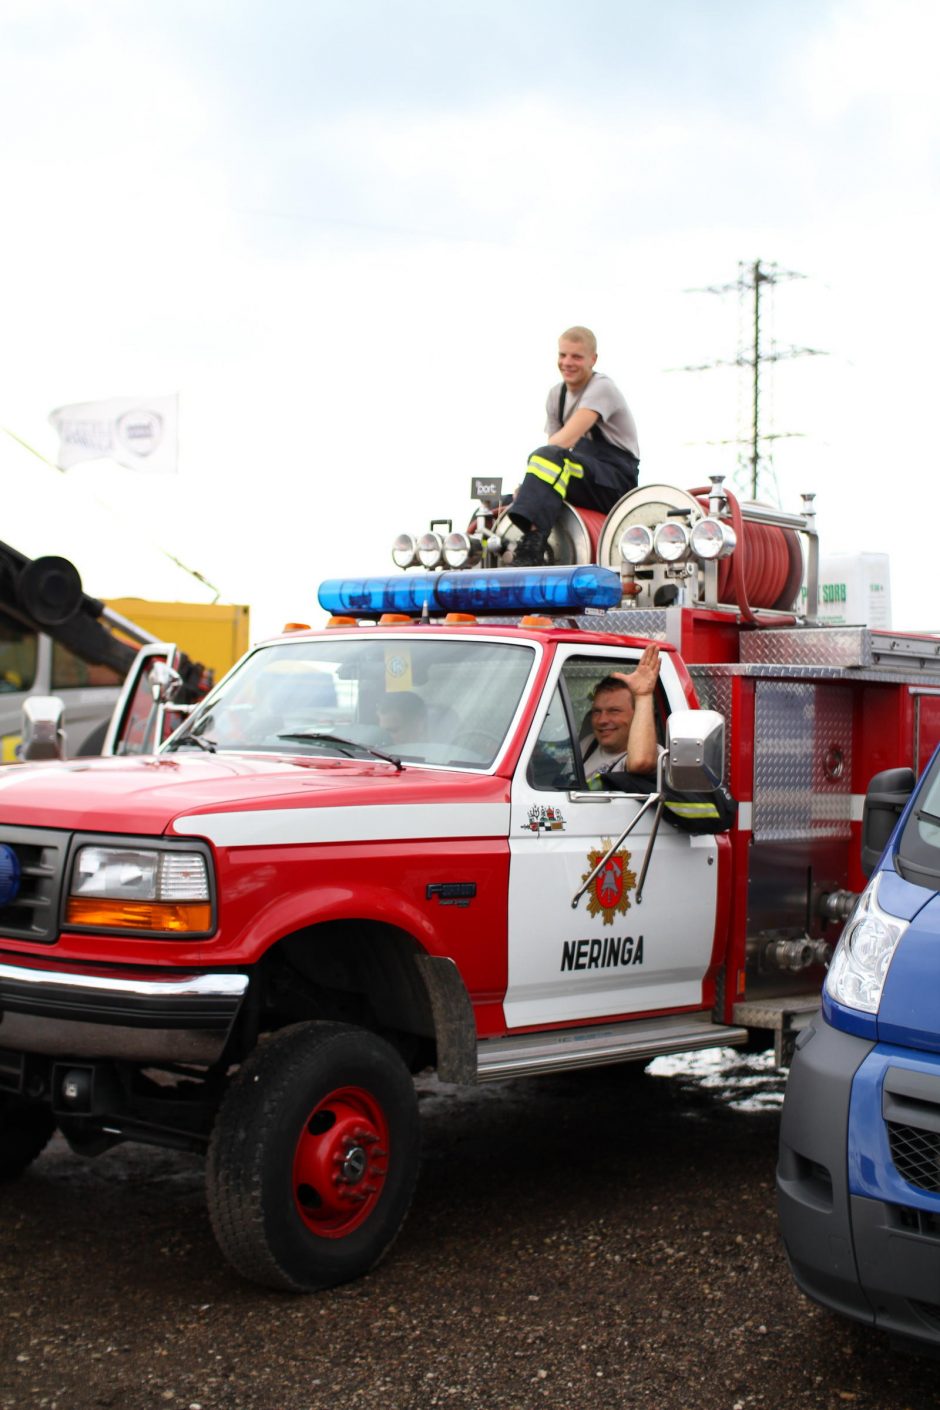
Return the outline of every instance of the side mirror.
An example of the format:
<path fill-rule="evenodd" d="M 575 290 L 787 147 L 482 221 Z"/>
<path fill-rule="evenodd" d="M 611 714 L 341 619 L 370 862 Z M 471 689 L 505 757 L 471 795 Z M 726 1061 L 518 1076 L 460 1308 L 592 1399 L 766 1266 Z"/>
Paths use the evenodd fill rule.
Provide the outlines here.
<path fill-rule="evenodd" d="M 864 801 L 861 834 L 861 867 L 866 878 L 873 873 L 900 815 L 910 798 L 916 783 L 914 771 L 906 766 L 879 772 L 870 780 Z"/>
<path fill-rule="evenodd" d="M 54 696 L 31 696 L 26 699 L 22 708 L 22 742 L 16 752 L 21 761 L 58 759 L 64 758 L 64 733 L 62 725 L 64 708 L 62 700 Z"/>
<path fill-rule="evenodd" d="M 150 666 L 149 679 L 152 698 L 155 704 L 167 704 L 173 701 L 179 693 L 183 683 L 181 675 L 165 659 L 155 658 Z"/>
<path fill-rule="evenodd" d="M 677 792 L 713 792 L 723 782 L 725 720 L 719 712 L 708 710 L 681 710 L 671 713 L 667 721 L 666 753 L 664 761 L 664 774 L 667 784 Z"/>

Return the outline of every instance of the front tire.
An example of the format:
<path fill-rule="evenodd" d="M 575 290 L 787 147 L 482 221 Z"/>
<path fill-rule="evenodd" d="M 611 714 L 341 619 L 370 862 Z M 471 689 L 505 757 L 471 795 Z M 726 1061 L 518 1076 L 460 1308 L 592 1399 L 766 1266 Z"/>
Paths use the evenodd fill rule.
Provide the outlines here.
<path fill-rule="evenodd" d="M 372 1269 L 393 1243 L 411 1204 L 419 1163 L 419 1120 L 415 1089 L 407 1068 L 390 1044 L 368 1031 L 340 1024 L 313 1022 L 288 1027 L 262 1043 L 238 1071 L 220 1108 L 210 1143 L 207 1176 L 209 1212 L 216 1239 L 229 1262 L 247 1279 L 280 1290 L 311 1292 L 353 1279 Z"/>

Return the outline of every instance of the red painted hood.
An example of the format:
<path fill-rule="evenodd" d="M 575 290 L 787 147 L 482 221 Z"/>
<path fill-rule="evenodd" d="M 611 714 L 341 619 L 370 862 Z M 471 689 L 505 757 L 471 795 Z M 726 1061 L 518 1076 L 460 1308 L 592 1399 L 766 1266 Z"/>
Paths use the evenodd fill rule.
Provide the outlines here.
<path fill-rule="evenodd" d="M 0 824 L 153 835 L 163 834 L 177 817 L 202 812 L 219 813 L 231 809 L 377 805 L 390 805 L 447 799 L 464 802 L 507 800 L 508 782 L 498 777 L 394 766 L 370 760 L 264 758 L 235 754 L 195 756 L 177 754 L 160 758 L 109 758 L 5 766 L 0 769 Z"/>

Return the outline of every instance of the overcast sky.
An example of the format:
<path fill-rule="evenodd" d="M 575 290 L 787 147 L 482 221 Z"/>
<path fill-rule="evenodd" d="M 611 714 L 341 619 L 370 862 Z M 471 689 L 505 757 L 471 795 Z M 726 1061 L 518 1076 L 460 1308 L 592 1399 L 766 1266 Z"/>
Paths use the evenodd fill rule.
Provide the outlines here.
<path fill-rule="evenodd" d="M 2 450 L 4 540 L 27 552 L 72 556 L 92 593 L 206 597 L 196 580 L 168 565 L 170 553 L 252 610 L 255 635 L 291 619 L 321 621 L 314 590 L 325 575 L 392 571 L 387 548 L 398 531 L 469 515 L 469 477 L 484 472 L 517 484 L 529 450 L 540 442 L 558 332 L 575 321 L 596 329 L 602 369 L 621 385 L 640 428 L 641 483 L 699 484 L 711 472 L 733 473 L 751 410 L 746 375 L 729 368 L 693 373 L 673 369 L 734 358 L 749 327 L 736 295 L 688 291 L 735 284 L 740 262 L 762 261 L 803 277 L 781 280 L 764 306 L 767 339 L 824 353 L 781 361 L 765 374 L 766 429 L 779 434 L 764 492 L 797 509 L 802 490 L 816 491 L 823 551 L 890 551 L 895 627 L 940 627 L 929 552 L 918 561 L 907 526 L 916 518 L 932 537 L 937 296 L 940 5 L 917 0 L 596 0 L 589 8 L 538 0 L 112 0 L 4 0 L 0 8 L 0 260 L 0 423 L 52 461 L 57 447 L 47 414 L 59 405 L 122 396 L 180 394 L 179 476 L 159 479 L 96 463 L 57 474 L 7 441 Z"/>

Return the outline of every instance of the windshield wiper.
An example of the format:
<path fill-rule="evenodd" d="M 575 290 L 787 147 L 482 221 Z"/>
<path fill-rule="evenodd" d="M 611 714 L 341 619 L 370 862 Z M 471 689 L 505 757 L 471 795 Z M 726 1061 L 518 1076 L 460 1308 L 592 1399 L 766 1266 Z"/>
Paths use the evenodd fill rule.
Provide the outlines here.
<path fill-rule="evenodd" d="M 173 751 L 185 747 L 197 747 L 208 752 L 217 752 L 217 745 L 213 740 L 193 734 L 187 734 L 182 737 L 169 746 L 169 750 Z"/>
<path fill-rule="evenodd" d="M 940 815 L 935 814 L 926 810 L 919 810 L 916 814 L 917 820 L 923 820 L 936 825 L 940 825 Z"/>
<path fill-rule="evenodd" d="M 366 744 L 344 738 L 328 732 L 318 731 L 297 731 L 279 734 L 277 738 L 285 740 L 295 740 L 301 742 L 324 742 L 337 745 L 347 757 L 354 757 L 353 751 L 363 752 L 392 764 L 400 771 L 404 768 L 400 758 Z"/>

